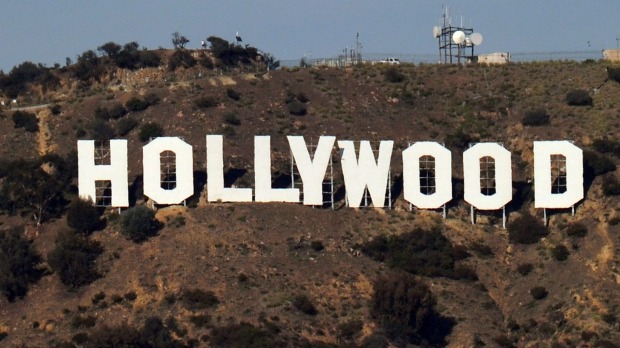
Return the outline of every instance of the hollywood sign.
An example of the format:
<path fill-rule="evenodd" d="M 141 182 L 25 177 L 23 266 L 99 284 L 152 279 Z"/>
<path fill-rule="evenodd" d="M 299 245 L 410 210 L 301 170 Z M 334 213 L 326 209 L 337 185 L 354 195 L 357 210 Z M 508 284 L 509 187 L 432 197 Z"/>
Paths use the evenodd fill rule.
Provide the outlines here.
<path fill-rule="evenodd" d="M 301 179 L 303 191 L 298 188 L 272 188 L 270 136 L 254 136 L 254 161 L 255 181 L 254 188 L 224 187 L 223 136 L 206 134 L 207 188 L 207 201 L 212 202 L 277 202 L 302 203 L 306 205 L 323 205 L 322 187 L 336 140 L 335 136 L 321 136 L 312 157 L 303 136 L 286 136 Z M 535 141 L 533 145 L 535 202 L 535 208 L 570 208 L 584 197 L 582 150 L 568 141 Z M 143 147 L 143 166 L 144 194 L 158 204 L 180 204 L 193 194 L 193 147 L 177 137 L 158 137 Z M 437 142 L 416 142 L 402 152 L 404 200 L 421 209 L 439 209 L 452 199 L 452 173 L 451 152 Z M 498 143 L 478 143 L 463 152 L 464 200 L 480 211 L 502 209 L 512 198 L 511 153 Z M 390 166 L 393 150 L 393 140 L 380 141 L 377 158 L 369 141 L 361 141 L 357 154 L 354 141 L 338 140 L 338 147 L 341 152 L 341 166 L 346 192 L 346 199 L 350 207 L 359 207 L 366 189 L 375 207 L 382 207 L 385 201 Z M 111 207 L 129 207 L 127 140 L 110 140 L 110 165 L 95 165 L 95 142 L 91 140 L 78 140 L 79 194 L 82 198 L 96 200 L 96 181 L 110 181 L 112 189 Z M 163 189 L 161 183 L 161 154 L 167 151 L 175 153 L 176 185 L 171 189 Z M 435 190 L 430 194 L 422 192 L 420 180 L 420 159 L 427 155 L 434 159 L 434 170 Z M 494 164 L 494 194 L 482 194 L 480 161 L 491 157 Z M 561 167 L 553 169 L 565 178 L 562 193 L 553 193 L 552 157 L 561 159 Z"/>

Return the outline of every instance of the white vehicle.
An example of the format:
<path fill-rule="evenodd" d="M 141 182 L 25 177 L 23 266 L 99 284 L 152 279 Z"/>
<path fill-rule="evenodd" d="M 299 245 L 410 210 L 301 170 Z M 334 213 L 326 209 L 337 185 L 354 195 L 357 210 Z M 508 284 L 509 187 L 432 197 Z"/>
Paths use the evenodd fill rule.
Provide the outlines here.
<path fill-rule="evenodd" d="M 395 58 L 386 58 L 380 61 L 379 62 L 379 63 L 386 64 L 400 64 L 400 63 L 399 59 Z"/>

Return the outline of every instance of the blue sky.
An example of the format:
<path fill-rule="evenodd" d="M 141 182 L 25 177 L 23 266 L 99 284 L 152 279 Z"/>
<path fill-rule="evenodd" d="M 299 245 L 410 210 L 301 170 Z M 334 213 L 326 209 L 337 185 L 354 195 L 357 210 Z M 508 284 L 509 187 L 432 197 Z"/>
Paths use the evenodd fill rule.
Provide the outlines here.
<path fill-rule="evenodd" d="M 52 1 L 16 0 L 2 2 L 0 40 L 0 69 L 7 72 L 15 65 L 27 60 L 52 66 L 55 62 L 64 65 L 66 56 L 74 60 L 78 54 L 112 40 L 120 44 L 133 41 L 149 48 L 171 48 L 171 34 L 176 30 L 190 39 L 189 48 L 199 47 L 200 40 L 212 35 L 233 41 L 237 31 L 246 43 L 270 53 L 282 60 L 298 60 L 304 55 L 314 58 L 335 56 L 355 44 L 355 35 L 359 32 L 364 53 L 437 54 L 437 42 L 432 35 L 433 26 L 439 24 L 443 6 L 448 6 L 454 25 L 464 24 L 483 34 L 484 40 L 476 53 L 507 52 L 533 52 L 599 50 L 616 47 L 620 31 L 620 0 L 472 0 L 450 1 L 422 0 L 373 1 L 363 0 L 262 0 L 258 1 L 224 0 L 199 1 L 141 0 L 116 0 L 96 1 L 58 0 Z"/>

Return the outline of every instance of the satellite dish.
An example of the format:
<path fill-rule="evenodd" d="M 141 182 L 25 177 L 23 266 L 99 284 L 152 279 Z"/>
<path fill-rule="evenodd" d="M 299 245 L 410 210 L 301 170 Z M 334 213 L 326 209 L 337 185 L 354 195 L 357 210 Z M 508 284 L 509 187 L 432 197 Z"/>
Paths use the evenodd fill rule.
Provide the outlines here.
<path fill-rule="evenodd" d="M 459 30 L 459 31 L 454 32 L 452 38 L 455 43 L 460 45 L 461 44 L 465 41 L 465 34 L 464 32 Z"/>
<path fill-rule="evenodd" d="M 470 35 L 471 42 L 475 45 L 480 45 L 483 41 L 483 36 L 479 33 L 474 33 Z"/>
<path fill-rule="evenodd" d="M 434 26 L 433 31 L 433 35 L 436 39 L 437 38 L 440 36 L 441 32 L 441 28 L 438 26 Z"/>
<path fill-rule="evenodd" d="M 470 37 L 466 37 L 465 40 L 465 45 L 468 46 L 472 46 L 472 41 Z"/>

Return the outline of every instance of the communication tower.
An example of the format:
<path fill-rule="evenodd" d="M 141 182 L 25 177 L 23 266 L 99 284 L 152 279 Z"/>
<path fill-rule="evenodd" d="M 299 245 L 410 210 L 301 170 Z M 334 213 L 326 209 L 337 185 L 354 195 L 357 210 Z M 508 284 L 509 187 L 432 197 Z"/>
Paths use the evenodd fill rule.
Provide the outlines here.
<path fill-rule="evenodd" d="M 433 29 L 433 36 L 438 39 L 439 55 L 439 62 L 446 64 L 477 61 L 477 57 L 474 53 L 474 47 L 480 45 L 483 39 L 482 34 L 474 32 L 473 28 L 467 28 L 462 26 L 453 26 L 451 17 L 449 15 L 447 7 L 444 7 L 442 15 L 441 26 L 435 26 Z"/>

